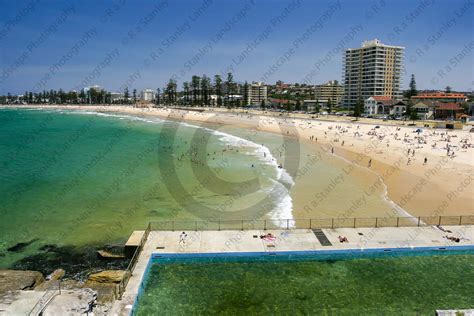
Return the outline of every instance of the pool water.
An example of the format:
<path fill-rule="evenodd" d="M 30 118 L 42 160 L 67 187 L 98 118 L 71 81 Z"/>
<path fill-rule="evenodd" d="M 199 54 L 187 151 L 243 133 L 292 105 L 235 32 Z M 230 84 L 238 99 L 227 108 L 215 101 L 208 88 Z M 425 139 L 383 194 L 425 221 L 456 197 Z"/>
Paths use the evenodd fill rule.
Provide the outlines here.
<path fill-rule="evenodd" d="M 291 314 L 304 315 L 362 315 L 433 315 L 436 309 L 466 309 L 474 307 L 474 256 L 472 252 L 458 252 L 450 255 L 439 254 L 426 256 L 396 256 L 373 258 L 362 258 L 347 260 L 314 260 L 309 257 L 305 260 L 289 261 L 243 258 L 223 262 L 214 258 L 206 261 L 201 258 L 193 263 L 176 260 L 152 261 L 140 295 L 134 309 L 136 315 L 206 314 L 245 315 Z"/>

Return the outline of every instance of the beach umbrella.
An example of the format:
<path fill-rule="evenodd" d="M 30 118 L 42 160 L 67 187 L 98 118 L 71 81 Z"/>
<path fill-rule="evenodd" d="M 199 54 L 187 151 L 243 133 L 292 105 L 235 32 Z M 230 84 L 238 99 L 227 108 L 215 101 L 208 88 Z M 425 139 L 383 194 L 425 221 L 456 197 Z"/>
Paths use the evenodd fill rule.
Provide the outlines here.
<path fill-rule="evenodd" d="M 415 131 L 418 133 L 421 133 L 422 131 L 423 130 L 419 128 Z"/>

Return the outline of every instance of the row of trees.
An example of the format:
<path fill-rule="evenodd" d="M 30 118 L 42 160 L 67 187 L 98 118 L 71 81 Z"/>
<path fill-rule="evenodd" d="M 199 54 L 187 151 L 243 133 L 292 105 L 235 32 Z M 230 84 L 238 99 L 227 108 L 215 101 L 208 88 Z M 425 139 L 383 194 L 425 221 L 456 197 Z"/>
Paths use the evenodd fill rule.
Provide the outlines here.
<path fill-rule="evenodd" d="M 5 104 L 18 102 L 32 104 L 99 104 L 122 103 L 131 103 L 137 101 L 137 92 L 135 88 L 133 91 L 133 97 L 131 98 L 127 87 L 124 92 L 124 97 L 122 100 L 112 101 L 112 94 L 102 89 L 96 89 L 92 88 L 87 91 L 81 90 L 80 92 L 72 91 L 66 92 L 62 89 L 56 90 L 43 91 L 38 93 L 34 93 L 30 91 L 25 91 L 23 95 L 19 97 L 14 97 L 9 93 L 5 96 L 0 96 L 0 103 Z"/>
<path fill-rule="evenodd" d="M 167 84 L 163 94 L 164 99 L 160 98 L 161 93 L 160 89 L 157 89 L 155 104 L 177 104 L 193 106 L 199 106 L 208 105 L 214 102 L 218 106 L 237 106 L 248 105 L 247 102 L 249 90 L 249 85 L 246 81 L 242 86 L 235 82 L 232 73 L 228 73 L 225 82 L 220 75 L 215 75 L 213 80 L 205 74 L 202 76 L 193 75 L 190 81 L 183 82 L 182 87 L 182 91 L 178 92 L 176 80 L 170 79 Z M 235 98 L 235 93 L 243 93 L 243 102 Z M 212 95 L 216 96 L 216 100 L 211 100 Z"/>

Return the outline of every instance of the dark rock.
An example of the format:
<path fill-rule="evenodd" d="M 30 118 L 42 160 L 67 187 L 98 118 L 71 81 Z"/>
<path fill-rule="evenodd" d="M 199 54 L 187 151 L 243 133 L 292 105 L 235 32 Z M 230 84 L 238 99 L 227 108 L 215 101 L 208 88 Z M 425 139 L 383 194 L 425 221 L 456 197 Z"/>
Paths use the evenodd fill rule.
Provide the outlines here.
<path fill-rule="evenodd" d="M 45 276 L 51 273 L 56 269 L 61 268 L 66 271 L 65 279 L 86 280 L 88 275 L 91 273 L 104 270 L 125 269 L 128 264 L 129 260 L 115 260 L 111 261 L 103 260 L 97 258 L 97 247 L 85 247 L 57 246 L 52 251 L 44 252 L 39 252 L 33 255 L 25 257 L 15 262 L 12 266 L 13 269 L 24 270 L 34 270 L 42 272 Z"/>
<path fill-rule="evenodd" d="M 18 243 L 15 245 L 9 248 L 7 248 L 7 251 L 13 252 L 17 252 L 22 250 L 31 244 L 37 241 L 39 239 L 33 239 L 27 242 L 22 242 Z"/>

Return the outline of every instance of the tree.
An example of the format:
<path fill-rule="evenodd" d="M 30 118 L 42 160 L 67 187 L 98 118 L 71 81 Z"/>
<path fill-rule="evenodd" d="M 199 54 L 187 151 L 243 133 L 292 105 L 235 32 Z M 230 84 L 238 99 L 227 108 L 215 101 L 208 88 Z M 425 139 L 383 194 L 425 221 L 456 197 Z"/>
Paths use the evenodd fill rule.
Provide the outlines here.
<path fill-rule="evenodd" d="M 176 102 L 177 96 L 177 84 L 175 80 L 174 79 L 170 79 L 166 87 L 166 93 L 169 105 L 170 104 L 172 104 Z"/>
<path fill-rule="evenodd" d="M 452 92 L 452 88 L 448 85 L 445 89 L 446 94 L 447 93 L 451 93 Z"/>
<path fill-rule="evenodd" d="M 359 98 L 354 108 L 353 116 L 357 119 L 361 116 L 361 114 L 363 107 L 363 102 L 361 98 Z"/>
<path fill-rule="evenodd" d="M 201 88 L 202 102 L 205 106 L 209 105 L 210 95 L 211 83 L 210 78 L 205 75 L 203 75 L 201 81 Z"/>
<path fill-rule="evenodd" d="M 233 101 L 233 75 L 230 71 L 227 75 L 226 87 L 227 89 L 227 94 L 230 100 L 230 104 L 232 105 Z"/>
<path fill-rule="evenodd" d="M 156 89 L 156 93 L 155 102 L 158 107 L 160 104 L 160 92 L 161 94 L 160 88 L 158 88 Z"/>
<path fill-rule="evenodd" d="M 409 87 L 410 88 L 406 94 L 406 97 L 409 99 L 414 96 L 416 96 L 418 93 L 416 86 L 415 75 L 413 74 L 412 73 L 410 82 Z"/>
<path fill-rule="evenodd" d="M 297 111 L 301 111 L 301 104 L 300 100 L 298 100 L 296 101 L 295 110 Z"/>
<path fill-rule="evenodd" d="M 198 102 L 198 98 L 200 94 L 200 90 L 199 92 L 201 78 L 198 76 L 194 75 L 192 76 L 191 85 L 193 100 L 193 104 L 196 105 L 197 105 Z"/>
<path fill-rule="evenodd" d="M 184 95 L 183 96 L 184 100 L 184 104 L 187 105 L 188 105 L 189 101 L 189 94 L 190 92 L 189 83 L 185 81 L 184 83 L 183 81 L 183 91 Z"/>
<path fill-rule="evenodd" d="M 247 81 L 245 81 L 243 89 L 244 89 L 244 94 L 243 99 L 244 97 L 243 104 L 244 106 L 248 106 L 249 104 L 249 85 Z M 262 99 L 263 109 L 264 107 L 264 103 Z"/>
<path fill-rule="evenodd" d="M 266 107 L 265 105 L 265 101 L 263 100 L 262 99 L 260 106 L 262 111 L 264 111 Z"/>
<path fill-rule="evenodd" d="M 292 110 L 292 105 L 290 101 L 291 100 L 287 100 L 286 107 L 286 111 L 291 112 Z"/>
<path fill-rule="evenodd" d="M 222 105 L 222 79 L 220 75 L 215 75 L 214 78 L 214 85 L 217 97 L 217 105 L 220 106 Z"/>
<path fill-rule="evenodd" d="M 319 100 L 316 100 L 315 108 L 315 112 L 318 113 L 320 112 L 320 107 L 321 109 L 319 102 Z"/>
<path fill-rule="evenodd" d="M 129 103 L 129 97 L 130 99 L 129 91 L 128 87 L 125 87 L 124 92 L 124 99 L 125 103 Z"/>
<path fill-rule="evenodd" d="M 137 101 L 137 90 L 135 89 L 133 89 L 133 103 L 135 104 Z"/>
<path fill-rule="evenodd" d="M 411 110 L 409 115 L 409 119 L 413 121 L 417 120 L 419 119 L 418 115 L 416 111 Z"/>
<path fill-rule="evenodd" d="M 329 97 L 327 104 L 327 110 L 328 114 L 331 114 L 332 110 L 332 101 Z"/>

